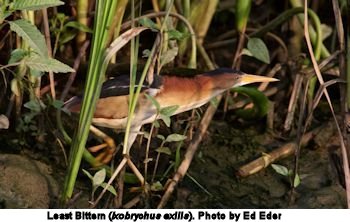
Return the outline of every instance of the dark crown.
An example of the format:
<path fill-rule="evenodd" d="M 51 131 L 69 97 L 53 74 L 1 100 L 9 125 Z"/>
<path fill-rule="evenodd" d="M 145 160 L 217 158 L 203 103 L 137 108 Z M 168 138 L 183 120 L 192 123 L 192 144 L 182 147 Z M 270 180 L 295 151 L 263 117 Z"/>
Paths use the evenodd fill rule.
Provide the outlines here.
<path fill-rule="evenodd" d="M 240 71 L 235 69 L 229 68 L 219 68 L 205 73 L 203 74 L 205 75 L 213 75 L 228 74 L 238 74 L 240 75 L 244 73 Z"/>

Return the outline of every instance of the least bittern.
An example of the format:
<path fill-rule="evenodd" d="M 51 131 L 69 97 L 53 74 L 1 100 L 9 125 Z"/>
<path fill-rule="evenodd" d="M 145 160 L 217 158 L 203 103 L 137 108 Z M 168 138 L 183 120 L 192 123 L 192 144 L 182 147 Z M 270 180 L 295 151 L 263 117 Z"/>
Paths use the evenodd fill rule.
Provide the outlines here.
<path fill-rule="evenodd" d="M 226 68 L 222 68 L 191 77 L 163 76 L 155 75 L 152 83 L 148 84 L 147 82 L 143 83 L 142 92 L 139 98 L 132 123 L 128 146 L 132 145 L 141 127 L 145 124 L 153 122 L 158 116 L 157 109 L 145 95 L 146 94 L 150 95 L 159 103 L 161 108 L 178 105 L 178 108 L 174 115 L 199 107 L 207 103 L 214 97 L 227 90 L 235 87 L 257 82 L 270 82 L 277 81 L 277 79 L 268 77 L 247 74 L 233 69 Z M 122 75 L 115 78 L 108 80 L 103 84 L 100 96 L 97 102 L 95 113 L 92 121 L 94 125 L 106 127 L 121 130 L 125 129 L 127 124 L 129 105 L 129 87 L 130 83 L 128 75 Z M 66 102 L 65 107 L 72 112 L 79 112 L 81 105 L 81 97 L 74 97 Z M 109 157 L 101 162 L 107 162 L 112 158 Z M 115 151 L 110 149 L 109 154 Z"/>

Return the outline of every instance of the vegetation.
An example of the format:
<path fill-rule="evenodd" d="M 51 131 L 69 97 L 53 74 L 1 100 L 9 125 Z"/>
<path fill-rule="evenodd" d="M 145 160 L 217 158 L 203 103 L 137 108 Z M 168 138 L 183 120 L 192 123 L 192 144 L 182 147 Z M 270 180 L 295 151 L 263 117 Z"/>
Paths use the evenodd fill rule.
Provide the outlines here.
<path fill-rule="evenodd" d="M 187 172 L 199 146 L 212 120 L 221 119 L 213 116 L 217 110 L 225 121 L 240 125 L 249 124 L 262 125 L 266 134 L 275 135 L 274 141 L 280 141 L 281 136 L 291 144 L 269 154 L 265 154 L 251 165 L 242 166 L 237 174 L 242 177 L 255 173 L 270 165 L 278 173 L 288 178 L 290 188 L 289 201 L 295 200 L 295 194 L 303 181 L 300 171 L 300 160 L 307 135 L 324 122 L 330 120 L 336 126 L 338 153 L 341 158 L 341 174 L 348 207 L 350 207 L 350 190 L 348 116 L 350 103 L 350 62 L 350 25 L 345 25 L 349 18 L 349 1 L 340 0 L 324 1 L 290 0 L 281 1 L 221 0 L 154 0 L 150 1 L 132 0 L 109 0 L 101 1 L 73 0 L 69 1 L 53 0 L 0 0 L 0 140 L 3 144 L 0 153 L 21 153 L 24 149 L 42 156 L 41 161 L 48 162 L 56 160 L 52 167 L 64 171 L 65 179 L 61 181 L 60 206 L 68 206 L 77 191 L 77 181 L 92 179 L 89 204 L 93 207 L 107 206 L 114 207 L 167 207 L 176 185 L 185 177 L 212 196 L 196 179 Z M 187 76 L 217 67 L 231 67 L 249 73 L 254 73 L 279 78 L 280 82 L 274 85 L 262 84 L 256 87 L 240 87 L 217 97 L 200 109 L 172 117 L 179 106 L 161 107 L 151 95 L 146 96 L 157 109 L 157 117 L 150 126 L 144 126 L 132 149 L 128 149 L 128 139 L 132 129 L 132 120 L 144 81 L 152 82 L 154 76 L 166 73 L 180 73 Z M 99 142 L 100 138 L 89 138 L 93 114 L 103 81 L 121 73 L 130 74 L 128 122 L 124 133 L 106 131 L 123 151 L 117 152 L 110 165 L 103 165 L 85 148 Z M 83 93 L 84 97 L 79 118 L 65 111 L 64 104 L 68 97 Z M 287 155 L 294 156 L 294 163 L 287 167 L 272 163 Z"/>

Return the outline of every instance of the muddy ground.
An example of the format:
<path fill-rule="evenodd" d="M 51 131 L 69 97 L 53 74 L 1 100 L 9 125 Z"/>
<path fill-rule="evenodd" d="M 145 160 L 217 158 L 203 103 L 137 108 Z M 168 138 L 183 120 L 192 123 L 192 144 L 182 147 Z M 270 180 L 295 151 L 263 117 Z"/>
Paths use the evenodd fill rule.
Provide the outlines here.
<path fill-rule="evenodd" d="M 234 127 L 225 121 L 215 120 L 211 124 L 209 129 L 197 153 L 188 173 L 190 177 L 186 177 L 179 186 L 168 206 L 172 208 L 346 208 L 346 202 L 345 191 L 341 184 L 340 178 L 333 163 L 341 157 L 337 154 L 338 139 L 332 123 L 326 126 L 324 130 L 315 137 L 307 146 L 302 149 L 300 161 L 300 173 L 301 183 L 296 189 L 291 200 L 290 191 L 290 183 L 288 178 L 278 174 L 269 166 L 258 173 L 245 178 L 239 178 L 236 174 L 239 167 L 284 144 L 288 141 L 283 139 L 276 139 L 276 134 L 271 131 L 257 128 L 255 124 L 244 124 Z M 59 189 L 62 185 L 65 172 L 64 168 L 55 166 L 35 155 L 23 151 L 19 154 L 0 154 L 0 208 L 40 208 L 57 207 Z M 89 206 L 88 201 L 91 187 L 90 182 L 80 175 L 77 190 L 82 192 L 78 199 L 71 207 L 84 208 Z M 276 162 L 292 170 L 295 159 L 291 156 Z"/>

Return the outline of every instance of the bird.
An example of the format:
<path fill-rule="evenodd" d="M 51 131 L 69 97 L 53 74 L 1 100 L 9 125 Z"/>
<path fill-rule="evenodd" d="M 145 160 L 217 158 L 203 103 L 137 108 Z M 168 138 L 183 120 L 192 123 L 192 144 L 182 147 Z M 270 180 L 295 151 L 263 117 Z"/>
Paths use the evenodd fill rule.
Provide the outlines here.
<path fill-rule="evenodd" d="M 148 97 L 153 97 L 159 105 L 160 109 L 172 106 L 178 107 L 172 115 L 174 115 L 197 108 L 207 103 L 213 98 L 229 89 L 248 84 L 260 82 L 273 82 L 279 79 L 263 76 L 248 74 L 241 71 L 229 68 L 219 68 L 214 70 L 195 75 L 190 77 L 169 75 L 154 75 L 153 80 L 150 84 L 145 80 L 142 84 L 141 91 L 133 117 L 130 133 L 128 140 L 128 148 L 130 148 L 135 140 L 142 126 L 153 122 L 159 118 L 158 111 L 156 107 Z M 101 88 L 100 96 L 97 102 L 92 121 L 93 125 L 110 128 L 120 131 L 125 129 L 128 122 L 130 75 L 119 75 L 104 82 Z M 64 107 L 69 111 L 74 113 L 78 113 L 81 107 L 83 96 L 74 96 L 65 103 Z M 104 163 L 111 161 L 111 156 L 101 161 Z M 115 151 L 110 149 L 109 156 Z M 137 87 L 138 79 L 135 86 Z"/>

